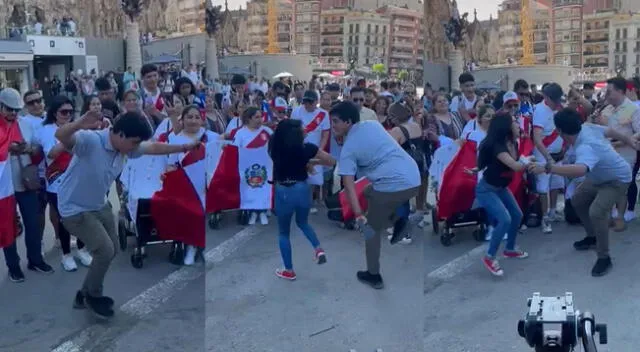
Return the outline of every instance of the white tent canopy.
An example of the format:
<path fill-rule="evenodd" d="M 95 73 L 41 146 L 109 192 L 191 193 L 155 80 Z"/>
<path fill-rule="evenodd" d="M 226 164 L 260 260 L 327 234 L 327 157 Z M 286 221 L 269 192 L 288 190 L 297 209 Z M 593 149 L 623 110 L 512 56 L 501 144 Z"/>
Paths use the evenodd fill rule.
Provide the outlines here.
<path fill-rule="evenodd" d="M 272 77 L 275 79 L 286 78 L 293 77 L 294 75 L 288 72 L 282 72 Z"/>

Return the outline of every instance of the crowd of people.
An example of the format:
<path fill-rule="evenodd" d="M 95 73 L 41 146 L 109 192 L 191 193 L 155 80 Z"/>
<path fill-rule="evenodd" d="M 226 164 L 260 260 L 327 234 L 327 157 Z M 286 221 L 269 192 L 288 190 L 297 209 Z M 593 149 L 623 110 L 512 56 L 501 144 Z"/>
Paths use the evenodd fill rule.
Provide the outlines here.
<path fill-rule="evenodd" d="M 493 275 L 504 275 L 496 257 L 502 241 L 506 239 L 503 255 L 508 258 L 526 258 L 529 254 L 516 246 L 517 236 L 530 214 L 529 207 L 517 201 L 510 184 L 520 175 L 536 185 L 530 190 L 541 207 L 540 220 L 542 233 L 552 233 L 552 223 L 562 218 L 557 205 L 560 193 L 572 188 L 571 203 L 588 236 L 573 245 L 578 251 L 596 247 L 598 258 L 591 274 L 602 276 L 612 267 L 608 243 L 609 221 L 615 231 L 624 231 L 626 222 L 633 220 L 638 191 L 634 181 L 640 164 L 636 149 L 640 128 L 640 79 L 610 78 L 605 92 L 596 95 L 591 84 L 570 88 L 567 93 L 556 83 L 545 83 L 539 92 L 537 86 L 518 79 L 510 92 L 477 92 L 473 75 L 466 72 L 459 77 L 460 90 L 450 94 L 427 85 L 421 98 L 413 83 L 393 81 L 322 82 L 314 76 L 308 83 L 283 79 L 272 83 L 235 74 L 229 81 L 203 84 L 195 66 L 178 75 L 148 63 L 122 85 L 114 84 L 113 77 L 88 78 L 80 114 L 75 114 L 77 101 L 61 92 L 45 104 L 40 91 L 29 91 L 22 95 L 10 87 L 0 91 L 0 148 L 0 154 L 8 153 L 11 180 L 21 219 L 16 214 L 16 236 L 3 235 L 3 248 L 11 282 L 25 281 L 14 239 L 23 229 L 29 271 L 51 273 L 55 270 L 43 258 L 42 241 L 46 218 L 52 223 L 60 249 L 62 269 L 69 272 L 77 271 L 77 262 L 89 268 L 86 278 L 74 301 L 77 308 L 87 307 L 101 318 L 113 316 L 113 300 L 103 294 L 103 281 L 118 246 L 114 215 L 106 197 L 115 181 L 120 196 L 128 186 L 120 175 L 125 167 L 143 160 L 161 160 L 160 176 L 180 166 L 180 160 L 207 141 L 224 140 L 240 148 L 267 148 L 273 164 L 274 209 L 251 209 L 247 225 L 268 224 L 272 212 L 278 220 L 278 241 L 283 263 L 276 276 L 290 280 L 296 279 L 291 256 L 290 225 L 293 218 L 312 246 L 317 264 L 327 263 L 327 255 L 309 221 L 309 214 L 317 212 L 322 200 L 343 191 L 352 219 L 366 239 L 366 270 L 357 272 L 357 279 L 378 289 L 384 287 L 380 266 L 381 240 L 386 236 L 391 244 L 411 242 L 413 222 L 423 226 L 428 209 L 427 195 L 431 188 L 430 164 L 440 147 L 475 142 L 477 156 L 470 165 L 454 172 L 477 176 L 473 201 L 486 212 L 489 244 L 483 263 Z M 183 264 L 193 265 L 202 244 L 187 243 Z M 522 152 L 522 144 L 532 144 L 532 152 Z M 456 197 L 455 190 L 447 189 L 446 197 Z M 77 251 L 72 251 L 71 238 L 75 236 Z M 360 198 L 369 200 L 365 209 Z"/>

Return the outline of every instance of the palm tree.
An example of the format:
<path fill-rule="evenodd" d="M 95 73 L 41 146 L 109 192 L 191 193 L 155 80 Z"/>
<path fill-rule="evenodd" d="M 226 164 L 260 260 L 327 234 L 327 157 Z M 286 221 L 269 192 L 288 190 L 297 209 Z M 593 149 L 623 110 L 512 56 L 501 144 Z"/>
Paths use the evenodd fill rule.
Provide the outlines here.
<path fill-rule="evenodd" d="M 142 59 L 140 43 L 140 33 L 138 20 L 142 12 L 147 4 L 148 0 L 121 0 L 121 6 L 122 10 L 126 16 L 126 24 L 125 28 L 126 38 L 126 55 L 127 67 L 132 67 L 133 71 L 138 76 L 142 65 Z"/>
<path fill-rule="evenodd" d="M 220 27 L 221 13 L 221 6 L 213 6 L 209 0 L 205 14 L 205 20 L 207 37 L 206 44 L 206 58 L 205 62 L 207 75 L 212 79 L 219 78 L 219 74 L 217 54 L 216 35 Z"/>

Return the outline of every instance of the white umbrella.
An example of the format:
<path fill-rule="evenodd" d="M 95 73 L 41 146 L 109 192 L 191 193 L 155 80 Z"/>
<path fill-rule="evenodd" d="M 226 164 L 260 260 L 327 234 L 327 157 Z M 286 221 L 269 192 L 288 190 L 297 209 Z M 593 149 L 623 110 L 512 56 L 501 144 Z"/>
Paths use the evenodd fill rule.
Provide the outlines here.
<path fill-rule="evenodd" d="M 323 72 L 325 73 L 320 73 L 318 76 L 318 77 L 323 78 L 334 78 L 335 76 L 329 73 Z"/>
<path fill-rule="evenodd" d="M 274 79 L 285 78 L 293 77 L 294 75 L 288 72 L 281 72 L 273 77 Z"/>

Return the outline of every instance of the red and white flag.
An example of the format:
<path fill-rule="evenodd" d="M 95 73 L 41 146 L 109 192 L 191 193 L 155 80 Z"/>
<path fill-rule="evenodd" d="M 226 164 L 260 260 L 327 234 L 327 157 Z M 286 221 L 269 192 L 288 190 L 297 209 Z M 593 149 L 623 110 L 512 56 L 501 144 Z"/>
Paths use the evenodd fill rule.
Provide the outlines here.
<path fill-rule="evenodd" d="M 0 248 L 4 248 L 13 244 L 18 234 L 17 220 L 16 215 L 16 202 L 15 198 L 9 154 L 9 146 L 11 139 L 6 124 L 2 123 L 0 126 Z M 4 122 L 4 118 L 0 119 Z"/>
<path fill-rule="evenodd" d="M 206 148 L 204 144 L 202 147 L 189 152 L 180 157 L 177 169 L 164 174 L 161 190 L 155 192 L 151 200 L 151 214 L 160 238 L 178 241 L 201 248 L 205 248 L 205 198 L 206 182 L 205 163 Z"/>
<path fill-rule="evenodd" d="M 273 187 L 268 181 L 272 179 L 273 165 L 266 145 L 259 148 L 241 148 L 218 140 L 207 144 L 207 160 L 206 164 L 207 176 L 206 212 L 211 213 L 235 209 L 256 210 L 273 209 Z"/>

